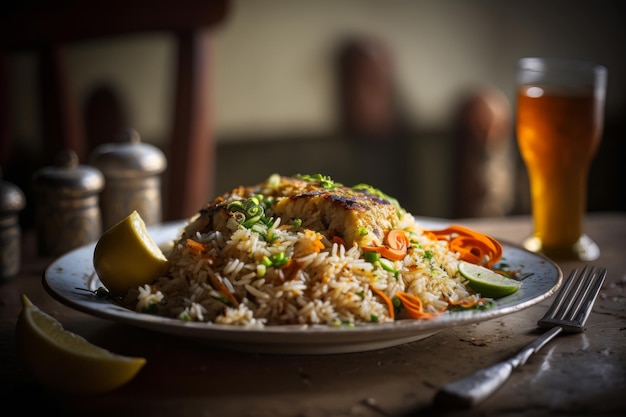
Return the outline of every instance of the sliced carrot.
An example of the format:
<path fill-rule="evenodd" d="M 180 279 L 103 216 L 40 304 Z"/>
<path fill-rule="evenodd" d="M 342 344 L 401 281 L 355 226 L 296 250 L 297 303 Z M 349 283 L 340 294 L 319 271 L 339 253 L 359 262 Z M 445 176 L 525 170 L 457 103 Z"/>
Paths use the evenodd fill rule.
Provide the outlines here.
<path fill-rule="evenodd" d="M 199 242 L 195 241 L 191 239 L 187 239 L 186 244 L 187 248 L 196 256 L 201 256 L 205 260 L 208 265 L 214 265 L 216 259 L 212 256 L 208 255 L 209 250 L 208 246 Z"/>
<path fill-rule="evenodd" d="M 324 245 L 322 241 L 323 236 L 319 233 L 317 233 L 310 229 L 306 229 L 304 234 L 307 239 L 302 240 L 306 243 L 306 249 L 303 249 L 308 253 L 312 252 L 319 253 L 323 248 L 324 250 Z"/>
<path fill-rule="evenodd" d="M 404 292 L 397 292 L 396 297 L 401 301 L 403 306 L 411 318 L 418 319 L 431 319 L 439 316 L 442 313 L 432 313 L 424 312 L 422 302 L 419 298 L 411 294 Z"/>
<path fill-rule="evenodd" d="M 390 231 L 389 231 L 386 237 L 387 246 L 392 249 L 402 250 L 406 250 L 410 244 L 409 238 L 404 230 L 395 229 Z"/>
<path fill-rule="evenodd" d="M 210 269 L 208 275 L 210 279 L 211 283 L 215 290 L 221 293 L 229 301 L 231 305 L 236 306 L 240 305 L 238 301 L 234 295 L 227 287 L 217 275 Z"/>
<path fill-rule="evenodd" d="M 366 246 L 362 248 L 364 252 L 375 252 L 379 253 L 383 257 L 392 260 L 396 261 L 404 259 L 406 255 L 406 250 L 393 249 L 385 246 Z"/>
<path fill-rule="evenodd" d="M 191 239 L 187 239 L 186 241 L 186 245 L 190 250 L 190 251 L 196 255 L 200 255 L 200 254 L 208 252 L 208 248 L 203 244 L 199 242 L 195 241 Z"/>
<path fill-rule="evenodd" d="M 407 251 L 405 247 L 405 249 L 395 249 L 383 246 L 381 246 L 379 251 L 381 255 L 382 256 L 390 260 L 399 261 L 403 259 L 407 255 Z"/>
<path fill-rule="evenodd" d="M 391 319 L 395 319 L 395 310 L 391 298 L 389 297 L 383 292 L 382 291 L 370 286 L 370 288 L 374 294 L 378 296 L 383 299 L 387 306 L 389 315 Z"/>
<path fill-rule="evenodd" d="M 459 253 L 461 259 L 471 263 L 480 264 L 491 267 L 501 259 L 503 252 L 502 245 L 495 239 L 489 236 L 459 225 L 453 225 L 441 230 L 429 230 L 424 232 L 428 237 L 448 241 L 448 245 L 449 249 Z"/>
<path fill-rule="evenodd" d="M 391 260 L 398 261 L 403 259 L 407 254 L 407 250 L 410 242 L 406 232 L 398 229 L 395 229 L 388 232 L 386 238 L 386 244 L 380 245 L 375 244 L 371 246 L 366 246 L 362 247 L 363 251 L 370 252 L 378 252 L 381 256 Z"/>
<path fill-rule="evenodd" d="M 318 235 L 314 241 L 313 242 L 314 251 L 317 253 L 319 253 L 323 248 L 324 250 L 324 244 L 321 239 L 322 237 L 322 236 L 318 234 Z"/>

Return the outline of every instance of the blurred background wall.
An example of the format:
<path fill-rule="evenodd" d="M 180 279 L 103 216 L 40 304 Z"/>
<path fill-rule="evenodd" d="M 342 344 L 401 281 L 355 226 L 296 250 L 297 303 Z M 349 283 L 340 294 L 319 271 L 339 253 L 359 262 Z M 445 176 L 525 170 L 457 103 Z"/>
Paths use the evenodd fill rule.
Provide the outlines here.
<path fill-rule="evenodd" d="M 395 0 L 391 1 L 369 0 L 240 0 L 234 2 L 228 20 L 215 31 L 213 116 L 217 143 L 216 189 L 220 194 L 240 184 L 256 183 L 271 173 L 325 173 L 348 185 L 365 181 L 393 194 L 415 215 L 453 217 L 458 184 L 455 179 L 458 113 L 467 95 L 487 88 L 503 94 L 503 112 L 513 111 L 515 63 L 522 56 L 553 56 L 589 59 L 608 66 L 609 76 L 604 140 L 592 171 L 589 210 L 624 210 L 624 170 L 617 170 L 623 151 L 626 111 L 626 17 L 623 2 L 607 0 Z M 168 36 L 157 33 L 105 41 L 90 41 L 71 46 L 69 55 L 74 93 L 84 106 L 103 86 L 116 93 L 128 123 L 141 134 L 143 141 L 163 147 L 171 127 L 169 108 L 173 98 L 173 42 Z M 341 127 L 337 59 L 341 46 L 351 39 L 375 40 L 388 55 L 396 128 L 387 131 L 388 138 L 350 138 Z M 22 147 L 39 147 L 33 56 L 26 51 L 12 57 L 10 68 L 16 139 Z M 505 214 L 527 212 L 528 206 L 523 173 L 513 145 L 515 200 Z M 511 123 L 499 131 L 500 140 L 515 144 Z"/>

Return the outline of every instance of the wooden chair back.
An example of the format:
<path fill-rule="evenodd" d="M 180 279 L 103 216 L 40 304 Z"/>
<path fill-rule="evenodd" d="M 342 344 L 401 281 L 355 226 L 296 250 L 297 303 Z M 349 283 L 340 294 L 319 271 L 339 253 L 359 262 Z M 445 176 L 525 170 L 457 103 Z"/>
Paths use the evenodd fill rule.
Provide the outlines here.
<path fill-rule="evenodd" d="M 20 162 L 15 160 L 14 131 L 12 123 L 12 110 L 9 100 L 11 92 L 8 65 L 11 54 L 22 51 L 36 51 L 38 59 L 40 119 L 42 142 L 42 163 L 50 163 L 57 152 L 64 149 L 75 150 L 81 162 L 86 162 L 90 150 L 80 109 L 70 89 L 66 51 L 68 46 L 75 42 L 152 32 L 167 32 L 175 36 L 178 50 L 176 57 L 176 89 L 172 129 L 165 154 L 168 160 L 165 183 L 169 185 L 164 203 L 164 220 L 185 218 L 192 215 L 213 196 L 215 147 L 211 114 L 212 82 L 212 34 L 215 27 L 226 19 L 230 6 L 229 0 L 179 0 L 175 2 L 164 0 L 139 1 L 135 0 L 109 0 L 105 2 L 87 2 L 67 0 L 62 2 L 32 1 L 3 7 L 0 17 L 0 165 L 6 171 Z"/>

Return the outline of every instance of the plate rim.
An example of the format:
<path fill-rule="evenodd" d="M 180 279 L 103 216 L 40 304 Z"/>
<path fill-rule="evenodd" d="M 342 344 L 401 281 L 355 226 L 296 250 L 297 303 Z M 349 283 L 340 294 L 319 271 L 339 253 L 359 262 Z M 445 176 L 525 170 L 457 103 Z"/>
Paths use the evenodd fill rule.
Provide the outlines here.
<path fill-rule="evenodd" d="M 557 273 L 549 290 L 515 304 L 500 306 L 490 310 L 457 312 L 428 321 L 402 320 L 389 323 L 366 323 L 351 327 L 334 327 L 326 325 L 286 325 L 255 328 L 203 322 L 183 322 L 177 319 L 136 312 L 109 301 L 98 300 L 100 309 L 90 305 L 97 301 L 93 299 L 83 303 L 72 299 L 63 289 L 51 282 L 51 277 L 59 264 L 93 250 L 97 242 L 93 242 L 74 249 L 52 261 L 45 269 L 42 275 L 42 284 L 49 295 L 66 306 L 92 316 L 157 332 L 193 339 L 213 346 L 236 350 L 264 353 L 298 353 L 315 354 L 356 352 L 396 346 L 424 338 L 455 325 L 465 325 L 490 320 L 523 310 L 544 300 L 554 294 L 561 286 L 564 274 L 558 264 L 543 255 L 531 252 L 521 246 L 498 238 L 505 249 L 520 251 L 549 265 Z M 168 241 L 172 241 L 188 221 L 180 220 L 148 226 L 149 234 L 172 234 Z M 451 220 L 415 217 L 416 221 L 421 225 L 428 223 L 441 227 L 451 224 Z M 331 335 L 334 340 L 330 343 L 319 335 Z M 282 337 L 279 346 L 273 341 L 274 337 Z M 90 271 L 88 279 L 93 279 L 96 271 Z M 385 340 L 385 336 L 397 336 L 392 340 Z M 375 341 L 370 340 L 372 335 L 377 336 Z M 167 243 L 155 238 L 159 244 Z"/>

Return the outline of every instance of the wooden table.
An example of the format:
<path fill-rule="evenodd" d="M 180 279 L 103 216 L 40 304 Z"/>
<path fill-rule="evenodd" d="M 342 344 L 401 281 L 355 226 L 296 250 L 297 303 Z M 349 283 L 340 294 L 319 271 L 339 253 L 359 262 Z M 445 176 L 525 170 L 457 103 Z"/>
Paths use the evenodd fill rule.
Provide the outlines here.
<path fill-rule="evenodd" d="M 17 409 L 30 413 L 55 411 L 64 415 L 97 416 L 295 416 L 390 416 L 438 413 L 430 404 L 438 387 L 459 377 L 513 355 L 538 335 L 534 324 L 551 302 L 551 298 L 520 312 L 485 322 L 448 329 L 422 340 L 402 346 L 370 352 L 330 355 L 277 355 L 240 353 L 213 349 L 177 338 L 106 321 L 67 308 L 47 294 L 41 284 L 42 271 L 53 260 L 35 257 L 32 236 L 25 236 L 22 269 L 19 275 L 0 285 L 0 389 L 4 410 Z M 453 415 L 525 416 L 548 415 L 622 415 L 626 410 L 626 216 L 622 213 L 598 213 L 588 215 L 586 231 L 601 246 L 602 256 L 594 264 L 607 267 L 609 272 L 584 334 L 560 336 L 531 358 L 526 365 L 515 371 L 508 383 L 485 402 L 469 411 L 456 411 Z M 101 395 L 59 395 L 45 391 L 25 374 L 15 356 L 14 325 L 21 308 L 20 296 L 24 292 L 36 304 L 62 322 L 65 327 L 104 347 L 119 353 L 147 357 L 148 363 L 134 380 L 116 391 Z M 530 218 L 524 217 L 470 220 L 461 223 L 510 242 L 520 242 L 530 231 Z M 557 262 L 566 276 L 575 268 L 585 266 L 580 261 Z"/>

